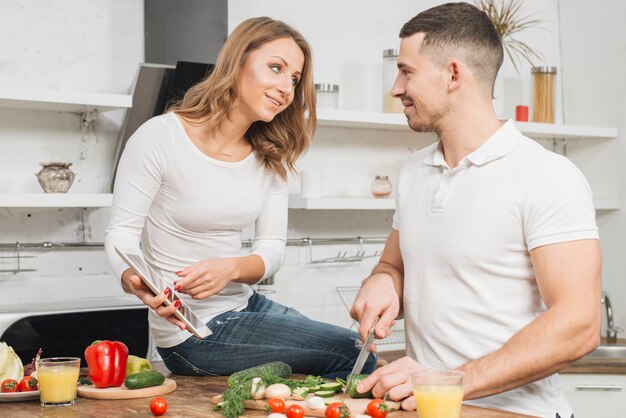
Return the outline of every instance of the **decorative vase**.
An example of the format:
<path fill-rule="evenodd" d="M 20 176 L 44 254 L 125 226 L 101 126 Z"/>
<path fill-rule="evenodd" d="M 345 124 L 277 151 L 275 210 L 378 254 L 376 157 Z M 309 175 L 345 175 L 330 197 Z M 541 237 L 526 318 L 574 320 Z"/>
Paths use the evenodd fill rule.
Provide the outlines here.
<path fill-rule="evenodd" d="M 382 197 L 386 197 L 390 195 L 392 190 L 392 185 L 388 178 L 388 176 L 384 176 L 378 175 L 371 184 L 371 192 L 374 197 L 378 198 Z"/>
<path fill-rule="evenodd" d="M 43 167 L 36 175 L 40 185 L 46 193 L 64 193 L 68 191 L 74 180 L 75 175 L 69 167 L 73 164 L 71 163 L 55 162 L 39 163 Z"/>

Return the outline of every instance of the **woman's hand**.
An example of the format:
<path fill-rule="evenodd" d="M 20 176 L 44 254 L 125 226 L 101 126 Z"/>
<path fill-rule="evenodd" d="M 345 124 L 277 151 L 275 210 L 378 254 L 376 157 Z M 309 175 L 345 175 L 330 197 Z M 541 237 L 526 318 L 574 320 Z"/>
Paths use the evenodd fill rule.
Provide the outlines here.
<path fill-rule="evenodd" d="M 130 268 L 125 270 L 122 276 L 122 287 L 126 293 L 134 294 L 138 298 L 146 305 L 152 309 L 155 313 L 182 329 L 186 329 L 186 325 L 174 315 L 175 311 L 179 308 L 180 304 L 179 302 L 165 306 L 166 299 L 170 296 L 171 289 L 167 288 L 158 295 L 154 295 L 150 289 L 144 284 L 139 276 Z"/>
<path fill-rule="evenodd" d="M 175 291 L 189 295 L 194 299 L 205 299 L 221 291 L 229 282 L 238 278 L 236 258 L 227 258 L 223 259 L 209 259 L 198 262 L 176 273 L 180 279 L 175 282 Z"/>

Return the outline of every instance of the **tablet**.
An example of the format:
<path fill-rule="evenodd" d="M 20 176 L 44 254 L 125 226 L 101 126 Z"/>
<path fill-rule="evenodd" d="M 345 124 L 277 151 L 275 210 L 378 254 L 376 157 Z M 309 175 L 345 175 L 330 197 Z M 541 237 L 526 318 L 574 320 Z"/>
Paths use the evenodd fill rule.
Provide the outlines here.
<path fill-rule="evenodd" d="M 165 305 L 170 305 L 176 301 L 180 301 L 180 307 L 175 312 L 176 317 L 185 323 L 188 331 L 198 338 L 203 338 L 212 334 L 210 330 L 196 314 L 170 289 L 170 296 L 165 300 Z M 128 266 L 133 269 L 147 287 L 156 295 L 160 294 L 162 290 L 155 283 L 151 275 L 148 267 L 141 256 L 137 254 L 134 250 L 120 248 L 115 245 L 115 250 Z"/>

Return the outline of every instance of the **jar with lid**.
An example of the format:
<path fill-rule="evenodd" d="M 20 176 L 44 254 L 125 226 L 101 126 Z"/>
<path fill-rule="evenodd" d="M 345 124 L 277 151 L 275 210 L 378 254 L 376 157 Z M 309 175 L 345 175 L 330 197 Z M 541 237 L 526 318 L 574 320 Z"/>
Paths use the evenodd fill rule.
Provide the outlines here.
<path fill-rule="evenodd" d="M 389 180 L 388 176 L 377 175 L 371 184 L 371 192 L 373 196 L 378 198 L 381 197 L 386 197 L 390 195 L 392 191 L 392 185 Z"/>
<path fill-rule="evenodd" d="M 383 89 L 382 93 L 383 97 L 383 112 L 388 113 L 403 113 L 403 108 L 401 100 L 390 95 L 391 90 L 395 81 L 398 72 L 397 65 L 398 49 L 385 49 L 383 52 Z"/>
<path fill-rule="evenodd" d="M 319 83 L 321 84 L 315 84 L 317 96 L 317 107 L 320 108 L 339 109 L 339 86 L 336 84 Z"/>
<path fill-rule="evenodd" d="M 533 67 L 531 71 L 532 75 L 533 109 L 532 113 L 533 117 L 533 122 L 546 123 L 555 123 L 555 83 L 557 70 L 556 67 Z"/>

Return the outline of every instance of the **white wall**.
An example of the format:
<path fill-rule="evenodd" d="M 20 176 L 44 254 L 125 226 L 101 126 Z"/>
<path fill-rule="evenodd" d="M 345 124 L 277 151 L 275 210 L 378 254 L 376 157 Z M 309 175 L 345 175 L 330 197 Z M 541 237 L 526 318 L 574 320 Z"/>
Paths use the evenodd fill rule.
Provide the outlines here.
<path fill-rule="evenodd" d="M 143 62 L 143 0 L 59 0 L 49 1 L 27 0 L 2 0 L 0 11 L 0 92 L 6 88 L 40 89 L 110 93 L 127 93 L 139 62 Z M 55 159 L 72 163 L 77 178 L 69 192 L 104 192 L 110 179 L 113 152 L 124 111 L 101 114 L 93 130 L 80 133 L 80 114 L 0 109 L 0 192 L 42 192 L 35 175 L 41 168 L 38 163 Z M 85 306 L 95 306 L 108 297 L 117 300 L 122 294 L 119 285 L 111 276 L 109 267 L 101 250 L 23 251 L 24 255 L 38 257 L 22 260 L 22 268 L 35 268 L 37 272 L 20 274 L 0 273 L 0 292 L 3 301 L 0 307 L 0 330 L 5 313 L 69 305 L 68 300 L 77 299 Z M 108 222 L 108 209 L 0 209 L 0 243 L 53 241 L 57 242 L 102 241 L 104 228 Z M 0 258 L 0 269 L 16 268 L 16 259 Z M 12 251 L 1 251 L 0 256 L 14 255 Z"/>
<path fill-rule="evenodd" d="M 623 162 L 626 150 L 626 81 L 622 74 L 626 64 L 626 36 L 623 19 L 626 14 L 626 3 L 620 0 L 603 0 L 591 6 L 586 0 L 560 0 L 561 26 L 565 108 L 565 118 L 568 123 L 598 126 L 615 126 L 620 130 L 619 138 L 592 144 L 576 144 L 568 154 L 586 174 L 596 195 L 618 195 L 622 201 L 622 210 L 603 214 L 598 217 L 603 255 L 603 287 L 611 297 L 616 316 L 616 324 L 626 328 L 626 241 L 626 166 Z"/>

